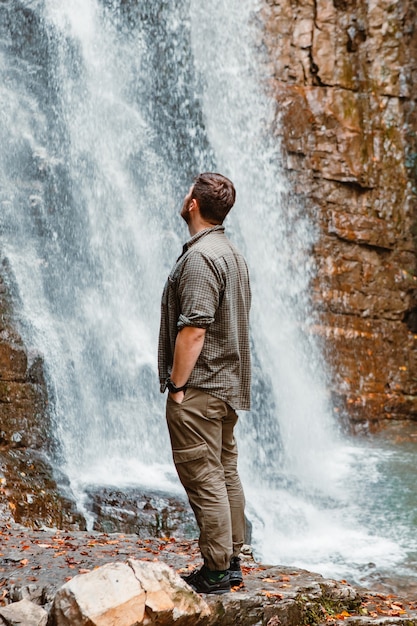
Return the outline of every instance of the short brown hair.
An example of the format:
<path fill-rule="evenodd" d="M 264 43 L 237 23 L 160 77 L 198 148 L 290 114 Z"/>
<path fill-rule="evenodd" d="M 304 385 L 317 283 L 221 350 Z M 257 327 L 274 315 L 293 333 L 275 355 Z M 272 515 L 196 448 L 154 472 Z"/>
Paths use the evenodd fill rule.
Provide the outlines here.
<path fill-rule="evenodd" d="M 217 173 L 206 172 L 198 175 L 195 179 L 191 197 L 197 199 L 201 215 L 206 221 L 216 224 L 222 224 L 228 213 L 235 203 L 236 193 L 234 185 L 229 179 L 222 175 Z"/>

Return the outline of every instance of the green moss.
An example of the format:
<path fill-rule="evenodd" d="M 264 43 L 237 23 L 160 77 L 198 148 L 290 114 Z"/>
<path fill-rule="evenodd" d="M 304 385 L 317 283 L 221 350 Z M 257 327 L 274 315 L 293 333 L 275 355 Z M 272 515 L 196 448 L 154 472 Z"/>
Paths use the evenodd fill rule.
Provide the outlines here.
<path fill-rule="evenodd" d="M 360 608 L 361 600 L 360 598 L 344 601 L 328 597 L 324 594 L 321 598 L 316 601 L 312 601 L 304 595 L 299 596 L 297 599 L 297 603 L 301 613 L 304 617 L 303 622 L 300 626 L 314 626 L 324 623 L 328 617 L 336 616 L 344 611 L 351 613 L 358 613 Z"/>

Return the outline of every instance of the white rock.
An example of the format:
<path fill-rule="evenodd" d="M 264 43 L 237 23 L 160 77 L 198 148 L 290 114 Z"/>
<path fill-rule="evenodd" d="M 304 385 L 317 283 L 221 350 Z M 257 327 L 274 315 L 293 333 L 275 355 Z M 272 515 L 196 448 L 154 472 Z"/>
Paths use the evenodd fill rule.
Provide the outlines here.
<path fill-rule="evenodd" d="M 26 599 L 11 604 L 4 607 L 0 607 L 0 619 L 3 620 L 2 623 L 8 626 L 46 626 L 48 616 L 46 611 L 41 607 Z"/>
<path fill-rule="evenodd" d="M 75 577 L 58 590 L 51 611 L 51 618 L 54 626 L 136 626 L 157 623 L 161 625 L 181 622 L 181 626 L 198 624 L 199 620 L 210 614 L 210 609 L 204 600 L 197 594 L 169 567 L 163 563 L 142 561 L 131 559 L 126 563 L 110 563 L 87 574 Z"/>
<path fill-rule="evenodd" d="M 145 593 L 129 565 L 122 563 L 109 563 L 87 574 L 77 576 L 60 588 L 56 594 L 51 612 L 57 626 L 131 626 L 142 623 L 145 609 Z"/>
<path fill-rule="evenodd" d="M 186 615 L 190 617 L 190 625 L 197 623 L 197 619 L 210 614 L 210 609 L 204 600 L 189 587 L 173 569 L 160 562 L 151 563 L 130 558 L 128 562 L 146 593 L 146 607 L 145 612 L 147 616 L 158 616 L 157 624 L 174 624 L 178 621 L 185 624 Z"/>

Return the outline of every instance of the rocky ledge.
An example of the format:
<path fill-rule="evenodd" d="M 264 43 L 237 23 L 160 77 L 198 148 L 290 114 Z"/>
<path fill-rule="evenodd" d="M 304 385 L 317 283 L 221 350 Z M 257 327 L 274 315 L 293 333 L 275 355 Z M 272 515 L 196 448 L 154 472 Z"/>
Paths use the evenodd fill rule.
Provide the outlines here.
<path fill-rule="evenodd" d="M 178 574 L 190 570 L 199 565 L 198 547 L 196 541 L 178 541 L 173 538 L 159 539 L 141 539 L 133 535 L 53 531 L 34 531 L 5 524 L 0 529 L 0 625 L 46 626 L 88 625 L 103 626 L 137 626 L 141 624 L 209 626 L 220 625 L 304 626 L 349 624 L 357 626 L 386 625 L 417 626 L 417 604 L 394 596 L 368 592 L 342 581 L 328 580 L 319 575 L 295 568 L 256 564 L 249 553 L 243 555 L 244 586 L 221 596 L 198 596 L 184 583 Z"/>

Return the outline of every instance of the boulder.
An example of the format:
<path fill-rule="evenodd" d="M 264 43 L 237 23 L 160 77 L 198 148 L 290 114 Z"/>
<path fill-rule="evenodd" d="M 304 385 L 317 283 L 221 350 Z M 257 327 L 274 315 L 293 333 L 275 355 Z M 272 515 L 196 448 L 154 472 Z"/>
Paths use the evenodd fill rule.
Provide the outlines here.
<path fill-rule="evenodd" d="M 55 597 L 51 613 L 52 624 L 60 626 L 131 626 L 142 623 L 145 609 L 145 592 L 136 578 L 131 568 L 125 563 L 114 563 L 105 565 L 87 574 L 74 577 L 59 590 Z"/>
<path fill-rule="evenodd" d="M 152 491 L 126 487 L 122 490 L 108 487 L 90 485 L 85 488 L 85 509 L 94 515 L 94 530 L 109 533 L 115 532 L 134 533 L 141 538 L 178 536 L 185 537 L 195 537 L 198 533 L 194 516 L 188 503 L 184 498 L 176 497 L 161 491 Z"/>
<path fill-rule="evenodd" d="M 142 624 L 158 623 L 162 626 L 166 624 L 196 625 L 210 613 L 208 606 L 172 569 L 162 563 L 153 563 L 131 559 L 126 563 L 110 563 L 87 574 L 76 576 L 57 591 L 50 615 L 49 626 L 135 626 Z"/>
<path fill-rule="evenodd" d="M 26 599 L 16 602 L 4 607 L 0 607 L 0 620 L 2 625 L 13 626 L 46 626 L 48 617 L 47 612 L 41 607 Z"/>
<path fill-rule="evenodd" d="M 193 625 L 198 623 L 200 619 L 209 615 L 210 611 L 204 600 L 197 594 L 175 573 L 173 569 L 160 562 L 152 563 L 131 559 L 128 562 L 140 583 L 146 591 L 146 606 L 145 613 L 151 619 L 151 623 L 156 623 L 162 626 L 180 623 L 185 626 L 187 624 Z"/>

